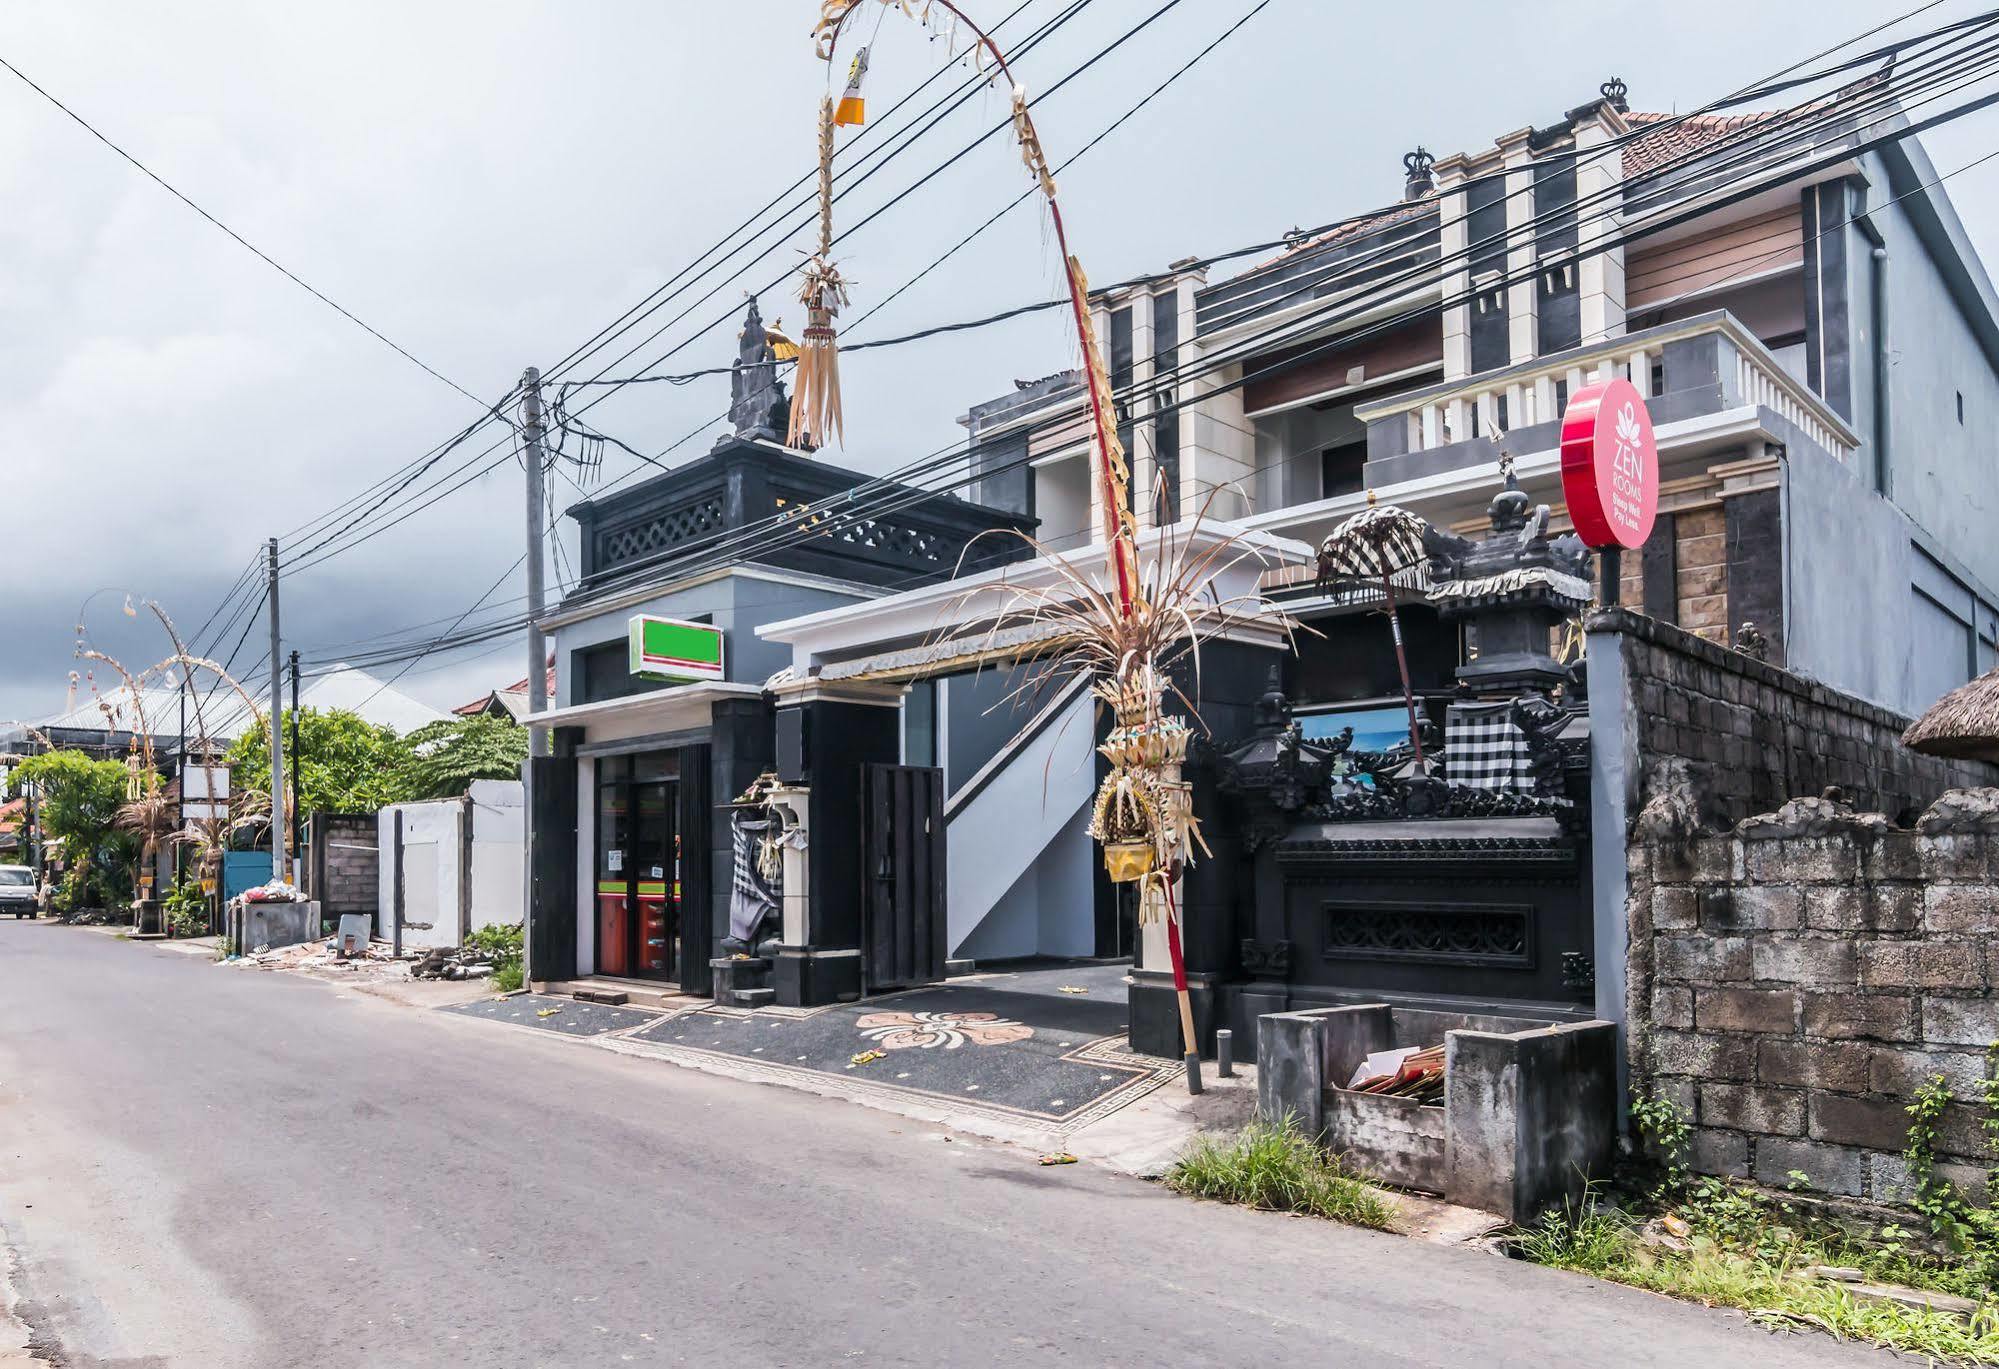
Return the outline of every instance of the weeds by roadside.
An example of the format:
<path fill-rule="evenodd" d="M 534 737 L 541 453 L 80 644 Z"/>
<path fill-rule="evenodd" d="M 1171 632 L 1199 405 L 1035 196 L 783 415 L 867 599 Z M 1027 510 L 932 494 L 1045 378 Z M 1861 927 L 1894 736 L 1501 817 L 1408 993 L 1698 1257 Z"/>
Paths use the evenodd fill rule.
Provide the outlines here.
<path fill-rule="evenodd" d="M 1691 1173 L 1689 1121 L 1668 1099 L 1639 1100 L 1632 1108 L 1632 1118 L 1657 1163 L 1656 1182 L 1620 1209 L 1594 1188 L 1579 1210 L 1546 1214 L 1536 1226 L 1516 1235 L 1513 1249 L 1525 1259 L 1712 1305 L 1739 1308 L 1767 1325 L 1814 1326 L 1839 1337 L 1865 1340 L 1949 1364 L 1999 1366 L 1999 1213 L 1976 1205 L 1935 1171 L 1936 1127 L 1950 1096 L 1940 1077 L 1920 1089 L 1908 1110 L 1911 1121 L 1904 1158 L 1914 1190 L 1912 1205 L 1928 1239 L 1893 1222 L 1864 1232 L 1834 1222 L 1795 1200 L 1736 1181 Z M 1969 1316 L 1860 1296 L 1852 1286 L 1807 1272 L 1825 1266 L 1856 1271 L 1866 1280 L 1963 1298 L 1980 1304 Z M 1999 1135 L 1999 1084 L 1985 1090 L 1989 1134 Z M 1793 1187 L 1803 1187 L 1805 1175 L 1793 1174 Z"/>
<path fill-rule="evenodd" d="M 1164 1177 L 1166 1185 L 1178 1192 L 1273 1211 L 1298 1212 L 1374 1229 L 1386 1229 L 1392 1216 L 1388 1203 L 1364 1182 L 1346 1170 L 1335 1157 L 1327 1156 L 1287 1118 L 1281 1125 L 1255 1121 L 1229 1138 L 1198 1137 Z"/>
<path fill-rule="evenodd" d="M 1579 1211 L 1552 1212 L 1515 1239 L 1515 1253 L 1531 1261 L 1714 1306 L 1738 1308 L 1766 1326 L 1813 1326 L 1842 1339 L 1858 1339 L 1925 1356 L 1940 1364 L 1999 1365 L 1999 1311 L 1989 1302 L 1968 1320 L 1943 1312 L 1857 1298 L 1846 1286 L 1805 1276 L 1806 1268 L 1853 1258 L 1857 1248 L 1780 1227 L 1767 1228 L 1768 1235 L 1790 1247 L 1781 1255 L 1724 1243 L 1697 1227 L 1698 1208 L 1682 1204 L 1678 1214 L 1696 1229 L 1681 1249 L 1645 1243 L 1639 1217 L 1605 1206 L 1594 1193 Z M 1903 1266 L 1902 1276 L 1920 1272 L 1913 1266 Z"/>

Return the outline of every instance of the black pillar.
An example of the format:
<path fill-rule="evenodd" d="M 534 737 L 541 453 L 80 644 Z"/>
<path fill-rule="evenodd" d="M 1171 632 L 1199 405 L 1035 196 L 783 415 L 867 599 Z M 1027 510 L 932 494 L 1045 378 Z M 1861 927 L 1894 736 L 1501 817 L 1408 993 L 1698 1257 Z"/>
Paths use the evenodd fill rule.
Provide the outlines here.
<path fill-rule="evenodd" d="M 529 758 L 529 894 L 527 916 L 528 969 L 534 980 L 545 982 L 572 978 L 576 971 L 577 908 L 577 764 L 571 730 L 558 728 L 552 738 L 557 755 Z"/>
<path fill-rule="evenodd" d="M 777 708 L 777 766 L 781 782 L 808 785 L 809 943 L 782 947 L 772 973 L 779 1004 L 805 1006 L 857 999 L 861 993 L 863 863 L 862 768 L 870 762 L 896 763 L 900 750 L 900 711 L 894 702 L 874 704 L 819 698 Z"/>

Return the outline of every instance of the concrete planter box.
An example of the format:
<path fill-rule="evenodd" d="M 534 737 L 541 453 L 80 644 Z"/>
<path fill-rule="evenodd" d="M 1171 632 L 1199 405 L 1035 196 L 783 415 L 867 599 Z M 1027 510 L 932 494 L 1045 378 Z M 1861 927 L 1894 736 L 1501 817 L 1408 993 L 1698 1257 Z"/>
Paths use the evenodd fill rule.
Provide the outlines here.
<path fill-rule="evenodd" d="M 293 902 L 247 903 L 240 900 L 231 901 L 225 912 L 225 935 L 231 938 L 237 954 L 249 954 L 261 949 L 276 949 L 317 939 L 321 934 L 321 906 L 317 901 Z"/>
<path fill-rule="evenodd" d="M 1437 1193 L 1449 1200 L 1526 1224 L 1547 1208 L 1581 1200 L 1588 1180 L 1609 1176 L 1616 1131 L 1616 1031 L 1604 1021 L 1552 1024 L 1525 1018 L 1363 1004 L 1260 1016 L 1258 1020 L 1258 1113 L 1269 1121 L 1289 1115 L 1329 1151 L 1347 1156 L 1360 1170 L 1389 1184 Z M 1441 1036 L 1446 1046 L 1444 1106 L 1423 1106 L 1410 1100 L 1351 1092 L 1342 1087 L 1369 1052 L 1432 1044 Z"/>

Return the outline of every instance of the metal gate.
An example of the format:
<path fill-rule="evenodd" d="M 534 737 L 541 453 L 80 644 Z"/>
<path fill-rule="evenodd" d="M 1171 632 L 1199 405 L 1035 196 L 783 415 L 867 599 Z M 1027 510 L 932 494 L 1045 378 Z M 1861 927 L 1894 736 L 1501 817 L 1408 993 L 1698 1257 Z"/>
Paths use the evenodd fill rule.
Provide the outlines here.
<path fill-rule="evenodd" d="M 942 770 L 935 767 L 871 764 L 864 768 L 862 791 L 865 862 L 863 873 L 863 973 L 865 990 L 875 992 L 942 981 L 947 957 L 946 852 Z"/>

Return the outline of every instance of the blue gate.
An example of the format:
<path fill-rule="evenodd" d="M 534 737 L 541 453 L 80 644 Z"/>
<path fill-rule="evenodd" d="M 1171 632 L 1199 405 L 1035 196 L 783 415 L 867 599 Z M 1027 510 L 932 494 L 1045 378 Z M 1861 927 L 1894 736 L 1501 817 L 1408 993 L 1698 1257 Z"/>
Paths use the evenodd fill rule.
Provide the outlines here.
<path fill-rule="evenodd" d="M 223 893 L 225 902 L 250 889 L 268 882 L 271 877 L 272 864 L 270 851 L 225 851 L 223 855 Z"/>

